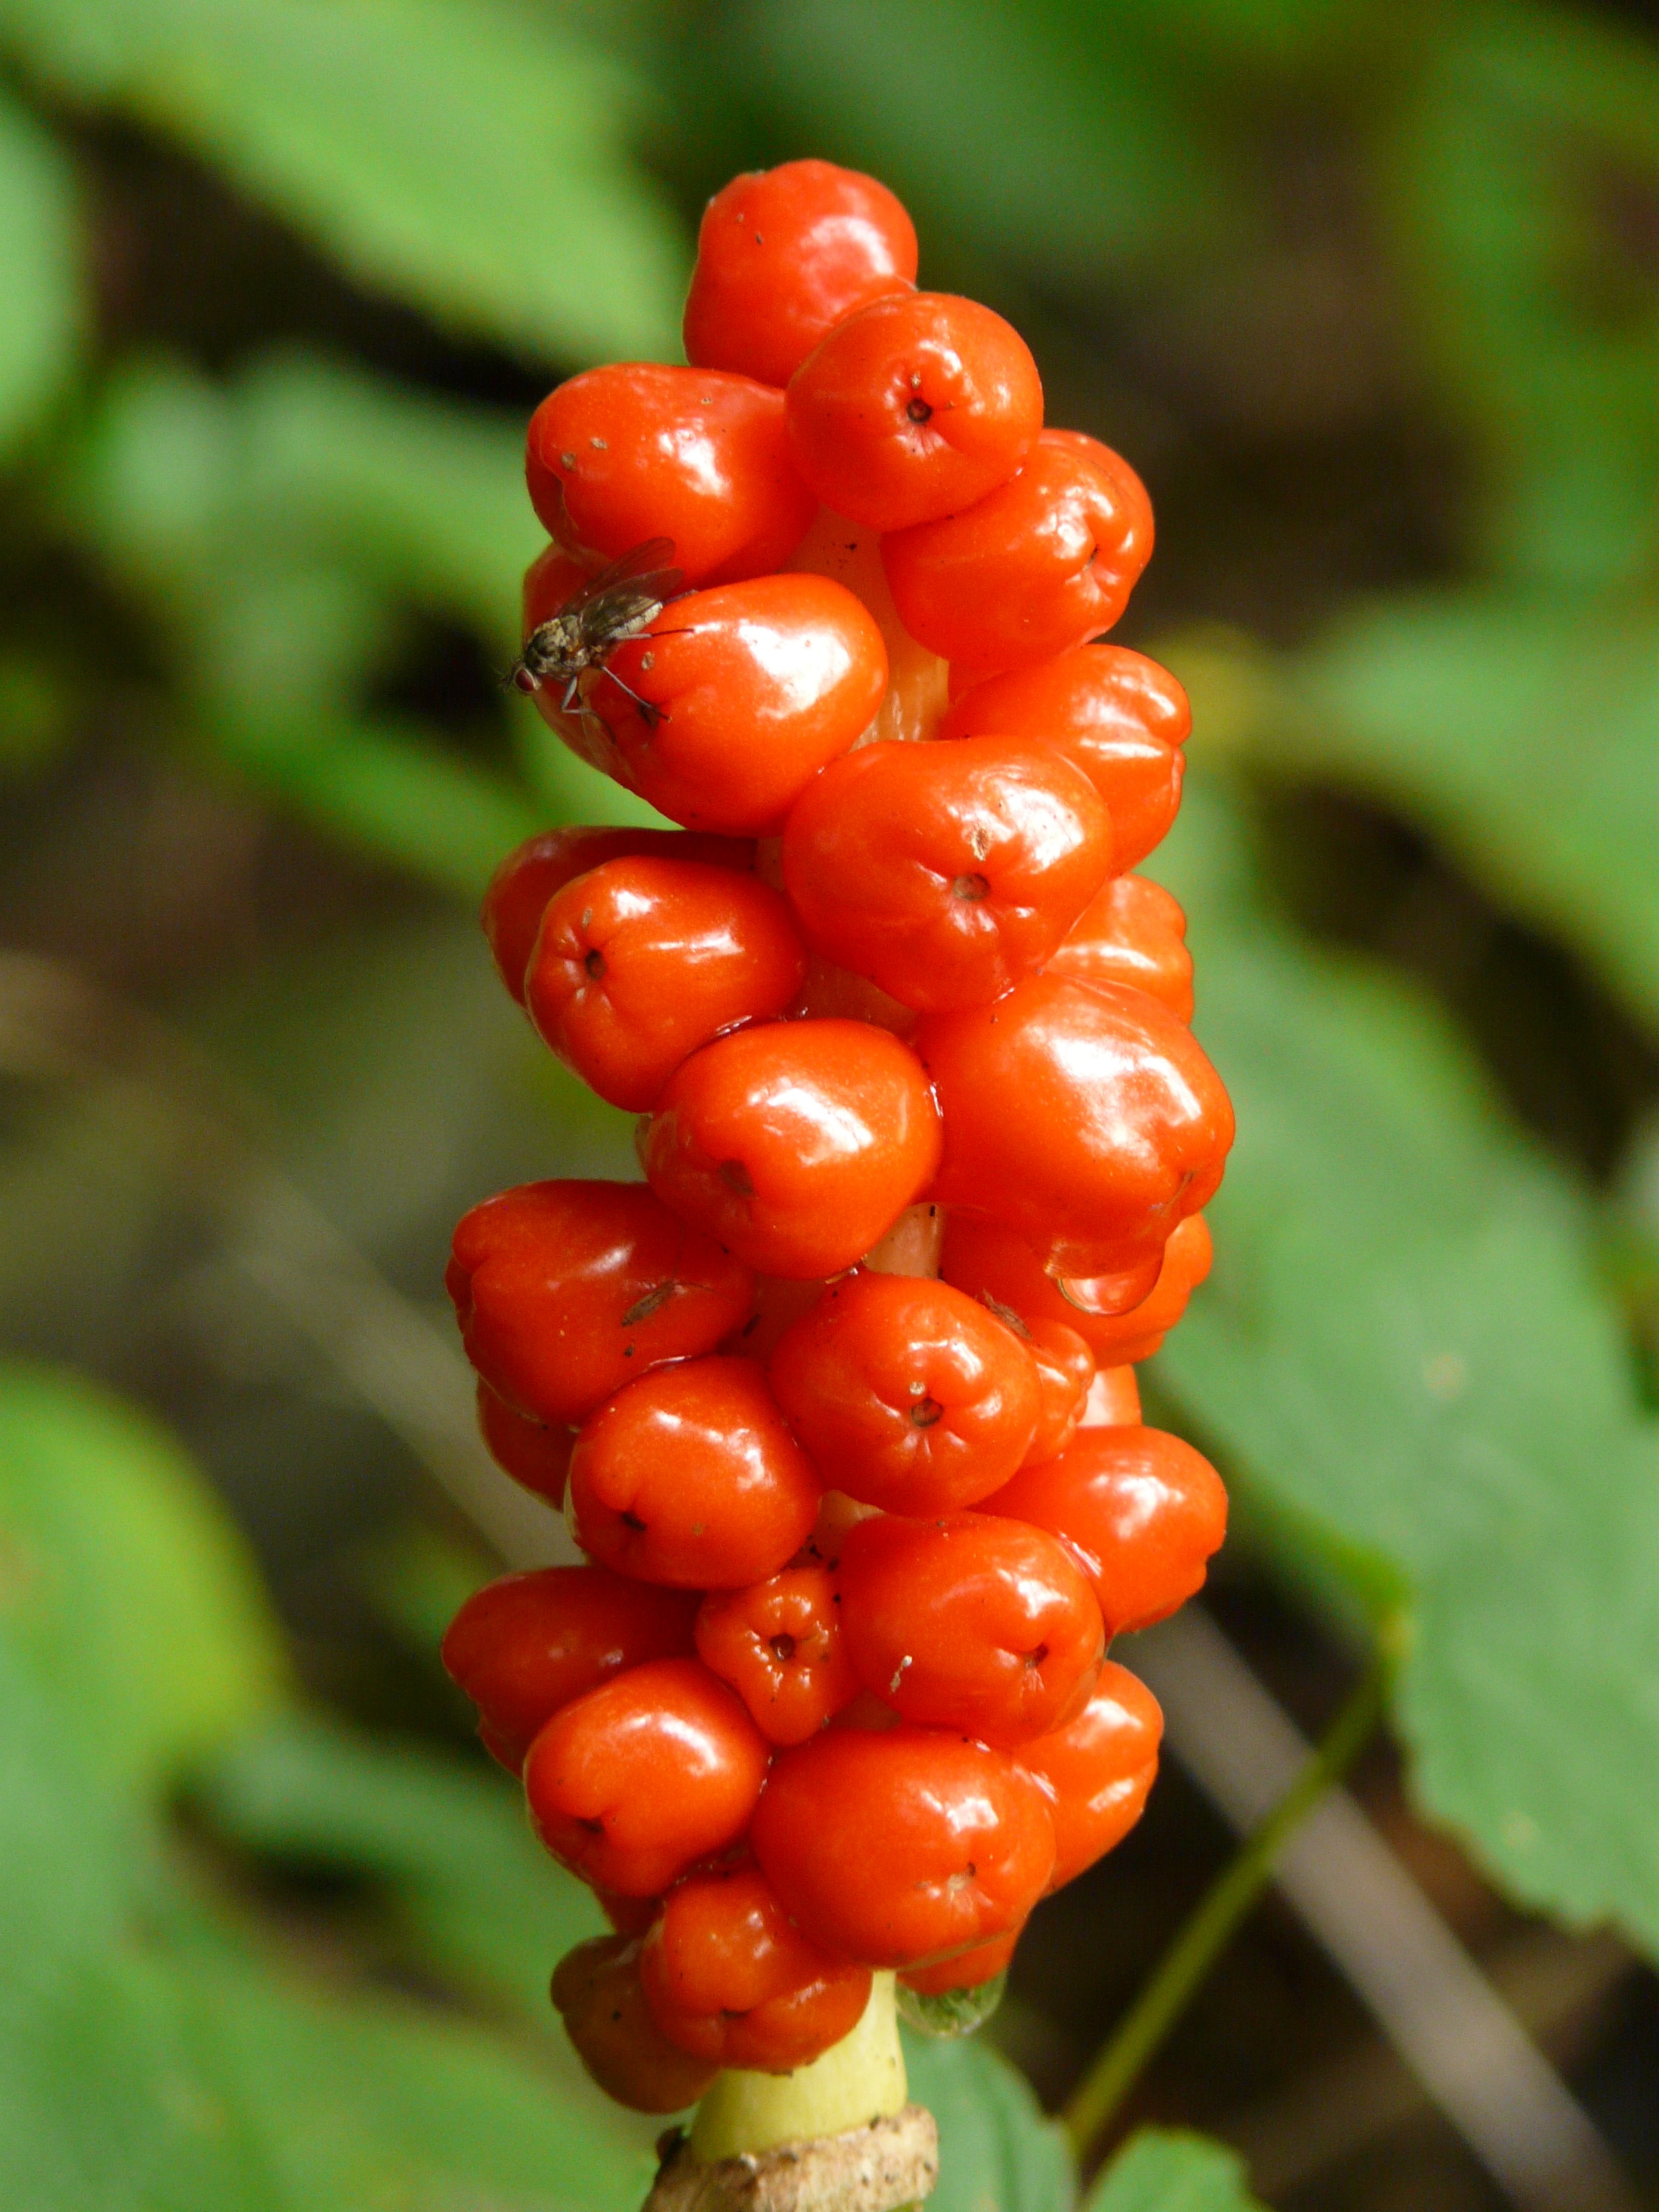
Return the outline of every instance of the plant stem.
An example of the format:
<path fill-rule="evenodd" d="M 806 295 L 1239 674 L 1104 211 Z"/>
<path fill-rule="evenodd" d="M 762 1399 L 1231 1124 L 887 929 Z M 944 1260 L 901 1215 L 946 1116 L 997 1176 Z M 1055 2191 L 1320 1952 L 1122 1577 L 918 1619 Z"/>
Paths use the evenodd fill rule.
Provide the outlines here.
<path fill-rule="evenodd" d="M 878 1972 L 865 2013 L 852 2033 L 812 2063 L 783 2076 L 730 2069 L 720 2075 L 698 2108 L 690 2132 L 690 2154 L 703 2166 L 745 2153 L 763 2152 L 784 2142 L 836 2135 L 902 2110 L 908 2090 L 897 2031 L 895 1975 Z"/>
<path fill-rule="evenodd" d="M 1343 1777 L 1370 1739 L 1379 1720 L 1389 1669 L 1386 1640 L 1380 1640 L 1358 1682 L 1334 1723 L 1283 1796 L 1249 1836 L 1178 1932 L 1151 1977 L 1065 2107 L 1062 2119 L 1079 2162 L 1086 2161 L 1133 2084 L 1175 2026 L 1186 2006 L 1267 1886 L 1281 1848 L 1322 1796 Z"/>

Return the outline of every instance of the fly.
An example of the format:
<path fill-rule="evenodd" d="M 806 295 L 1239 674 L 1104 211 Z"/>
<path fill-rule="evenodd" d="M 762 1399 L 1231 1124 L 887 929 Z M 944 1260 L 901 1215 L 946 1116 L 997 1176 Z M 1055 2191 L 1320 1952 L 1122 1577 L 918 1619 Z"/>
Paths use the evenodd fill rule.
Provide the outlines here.
<path fill-rule="evenodd" d="M 533 694 L 550 683 L 564 684 L 561 707 L 568 712 L 576 704 L 580 676 L 589 668 L 603 672 L 636 703 L 647 724 L 659 718 L 660 710 L 635 693 L 606 663 L 616 647 L 642 634 L 686 585 L 682 572 L 672 564 L 673 541 L 660 538 L 641 543 L 586 583 L 529 635 L 509 679 L 522 693 Z"/>

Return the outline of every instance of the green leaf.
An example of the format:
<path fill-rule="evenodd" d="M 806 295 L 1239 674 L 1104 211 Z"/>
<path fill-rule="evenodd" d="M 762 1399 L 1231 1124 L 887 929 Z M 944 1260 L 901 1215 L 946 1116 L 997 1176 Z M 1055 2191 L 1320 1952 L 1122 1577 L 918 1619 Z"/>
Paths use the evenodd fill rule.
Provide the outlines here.
<path fill-rule="evenodd" d="M 1084 2212 L 1261 2212 L 1249 2186 L 1243 2160 L 1223 2145 L 1189 2131 L 1148 2128 L 1140 2130 L 1118 2152 L 1095 2182 L 1085 2201 Z"/>
<path fill-rule="evenodd" d="M 292 1716 L 242 1736 L 216 1762 L 202 1785 L 201 1803 L 216 1825 L 263 1856 L 373 1875 L 388 1886 L 428 1957 L 448 1976 L 514 2002 L 539 2022 L 550 2019 L 546 1983 L 563 1952 L 606 1927 L 591 1892 L 560 1869 L 534 1840 L 526 1820 L 521 1791 L 507 1779 L 411 1745 L 378 1743 Z"/>
<path fill-rule="evenodd" d="M 784 0 L 748 0 L 712 66 L 747 83 L 799 139 L 879 174 L 915 205 L 994 255 L 1097 289 L 1105 270 L 1231 235 L 1242 187 L 1219 173 L 1212 145 L 1179 105 L 1176 77 L 1113 20 L 1097 13 L 1050 8 L 1011 11 L 991 0 L 817 0 L 808 8 Z M 926 55 L 926 97 L 915 69 L 898 63 Z M 975 159 L 968 149 L 995 148 L 995 160 Z"/>
<path fill-rule="evenodd" d="M 88 105 L 115 108 L 175 137 L 314 237 L 362 284 L 412 302 L 461 332 L 489 337 L 533 360 L 675 356 L 686 248 L 665 198 L 627 152 L 647 120 L 643 91 L 628 70 L 547 16 L 491 0 L 0 0 L 0 40 L 58 90 Z"/>
<path fill-rule="evenodd" d="M 1595 1271 L 1594 1224 L 1583 1198 L 1501 1117 L 1461 1043 L 1426 1001 L 1360 966 L 1316 957 L 1276 925 L 1247 892 L 1238 825 L 1219 793 L 1198 776 L 1161 874 L 1188 905 L 1201 990 L 1200 1029 L 1235 1098 L 1240 1136 L 1215 1206 L 1216 1273 L 1159 1357 L 1159 1373 L 1216 1443 L 1270 1529 L 1276 1517 L 1379 1608 L 1401 1613 L 1408 1647 L 1398 1684 L 1398 1717 L 1414 1755 L 1413 1784 L 1430 1816 L 1455 1826 L 1516 1897 L 1571 1920 L 1616 1917 L 1650 1950 L 1659 1949 L 1659 1807 L 1626 1778 L 1659 1768 L 1659 1433 L 1638 1407 L 1627 1348 Z"/>
<path fill-rule="evenodd" d="M 1415 281 L 1419 326 L 1447 382 L 1455 409 L 1487 456 L 1486 550 L 1515 575 L 1582 588 L 1637 574 L 1651 561 L 1659 489 L 1659 415 L 1651 398 L 1659 374 L 1659 286 L 1636 224 L 1659 184 L 1659 63 L 1650 41 L 1584 15 L 1510 3 L 1453 11 L 1428 40 L 1420 97 L 1403 112 L 1377 182 L 1402 266 Z"/>
<path fill-rule="evenodd" d="M 1659 841 L 1659 635 L 1647 611 L 1616 608 L 1581 613 L 1529 595 L 1486 593 L 1401 599 L 1356 611 L 1294 665 L 1288 711 L 1262 723 L 1253 743 L 1266 758 L 1378 795 L 1423 823 L 1502 901 L 1584 954 L 1650 1023 L 1659 1020 L 1659 878 L 1652 862 Z"/>
<path fill-rule="evenodd" d="M 0 319 L 0 453 L 7 450 L 37 421 L 70 371 L 82 337 L 76 196 L 70 163 L 56 142 L 3 88 L 0 88 L 0 268 L 5 271 L 5 313 Z"/>
<path fill-rule="evenodd" d="M 1075 2178 L 1069 2146 L 1059 2124 L 1045 2118 L 1024 2078 L 988 2046 L 977 2041 L 933 2040 L 903 2032 L 905 2058 L 912 2098 L 933 2112 L 939 2125 L 940 2179 L 928 2203 L 932 2212 L 1071 2212 L 1075 2198 Z"/>
<path fill-rule="evenodd" d="M 0 1622 L 15 1647 L 52 1687 L 106 1778 L 148 1790 L 164 1790 L 184 1767 L 271 1707 L 284 1673 L 273 1626 L 240 1539 L 195 1467 L 165 1432 L 82 1379 L 13 1365 L 0 1370 Z"/>

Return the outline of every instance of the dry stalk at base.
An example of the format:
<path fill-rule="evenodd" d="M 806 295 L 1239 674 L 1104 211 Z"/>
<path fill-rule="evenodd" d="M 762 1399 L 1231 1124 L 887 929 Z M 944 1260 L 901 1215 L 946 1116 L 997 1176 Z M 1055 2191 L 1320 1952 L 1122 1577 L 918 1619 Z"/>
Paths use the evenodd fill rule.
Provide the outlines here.
<path fill-rule="evenodd" d="M 932 2114 L 922 2106 L 907 2103 L 901 2110 L 836 2135 L 792 2142 L 703 2165 L 692 2157 L 688 2136 L 678 2130 L 663 2139 L 663 2161 L 642 2212 L 892 2212 L 927 2198 L 936 2184 L 939 2168 L 938 2130 Z"/>

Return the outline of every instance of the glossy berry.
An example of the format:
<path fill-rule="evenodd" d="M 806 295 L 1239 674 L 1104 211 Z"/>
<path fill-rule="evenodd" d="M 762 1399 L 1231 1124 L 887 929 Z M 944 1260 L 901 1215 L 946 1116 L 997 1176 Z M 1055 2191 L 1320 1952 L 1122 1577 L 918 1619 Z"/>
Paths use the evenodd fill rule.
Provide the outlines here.
<path fill-rule="evenodd" d="M 1056 1455 L 1070 1441 L 1085 1414 L 1097 1374 L 1097 1362 L 1085 1338 L 1073 1326 L 1040 1316 L 1024 1323 L 1027 1346 L 1037 1370 L 1042 1401 L 1038 1426 L 1024 1463 L 1035 1465 Z"/>
<path fill-rule="evenodd" d="M 1018 1762 L 1044 1790 L 1056 1836 L 1056 1860 L 1048 1888 L 1059 1889 L 1115 1846 L 1139 1818 L 1156 1774 L 1164 1720 L 1157 1701 L 1145 1685 L 1121 1666 L 1109 1661 L 1103 1667 L 1095 1689 L 1084 1710 L 1060 1729 L 1020 1747 Z"/>
<path fill-rule="evenodd" d="M 662 1367 L 616 1395 L 580 1430 L 571 1457 L 568 1508 L 573 1532 L 584 1551 L 623 1574 L 680 1589 L 739 1588 L 772 1575 L 807 1540 L 818 1515 L 819 1485 L 810 1461 L 793 1436 L 756 1362 L 715 1357 Z"/>
<path fill-rule="evenodd" d="M 917 270 L 917 242 L 910 219 L 896 197 L 875 179 L 820 160 L 802 160 L 734 179 L 709 201 L 702 219 L 683 329 L 687 358 L 695 364 L 731 370 L 781 387 L 829 331 L 851 312 L 884 293 L 910 289 Z"/>
<path fill-rule="evenodd" d="M 737 1691 L 761 1732 L 775 1745 L 803 1742 L 855 1697 L 860 1687 L 844 1650 L 837 1598 L 831 1575 L 820 1560 L 795 1564 L 741 1589 L 709 1591 L 697 1613 L 695 1629 L 696 1650 L 707 1667 Z"/>
<path fill-rule="evenodd" d="M 909 634 L 951 664 L 954 681 L 963 682 L 1044 661 L 1076 647 L 1117 622 L 1152 552 L 1152 507 L 1139 479 L 1115 453 L 1079 434 L 1047 430 L 1018 474 L 975 504 L 884 538 L 882 557 L 896 605 Z"/>
<path fill-rule="evenodd" d="M 939 1996 L 961 1990 L 976 1989 L 1007 1971 L 1021 1931 L 1016 1930 L 989 1943 L 925 1966 L 913 1967 L 897 1976 L 903 1986 L 921 1996 Z"/>
<path fill-rule="evenodd" d="M 981 1508 L 988 1515 L 1006 1515 L 1048 1530 L 1061 1539 L 1091 1583 L 1109 1636 L 1145 1628 L 1166 1617 L 1203 1586 L 1207 1563 L 1226 1534 L 1227 1498 L 1220 1479 L 1208 1462 L 1181 1438 L 1152 1428 L 1115 1426 L 1082 1429 L 1066 1450 L 1048 1462 L 1024 1469 Z"/>
<path fill-rule="evenodd" d="M 981 734 L 1013 734 L 1050 741 L 1090 776 L 1111 813 L 1116 867 L 1135 867 L 1166 835 L 1179 806 L 1184 769 L 1183 744 L 1191 729 L 1191 711 L 1184 690 L 1170 672 L 1139 653 L 1109 643 L 1091 643 L 1054 659 L 975 683 L 951 703 L 939 727 L 939 737 L 951 739 Z"/>
<path fill-rule="evenodd" d="M 650 539 L 670 539 L 672 562 L 694 589 L 767 574 L 782 567 L 812 519 L 817 501 L 796 474 L 789 459 L 782 393 L 746 376 L 655 363 L 617 363 L 588 370 L 560 386 L 536 409 L 526 439 L 526 477 L 532 505 L 550 537 L 594 568 L 606 566 Z"/>
<path fill-rule="evenodd" d="M 915 1046 L 934 1085 L 944 1122 L 944 1152 L 933 1196 L 1004 1224 L 1029 1242 L 1049 1271 L 1069 1276 L 1103 1273 L 1152 1261 L 1180 1218 L 1204 1206 L 1218 1184 L 1233 1132 L 1232 1109 L 1221 1082 L 1189 1031 L 1159 1000 L 1121 986 L 1088 988 L 1043 975 L 1025 980 L 991 1007 L 923 1018 Z"/>
<path fill-rule="evenodd" d="M 615 647 L 603 667 L 581 677 L 581 714 L 550 715 L 562 731 L 597 722 L 607 734 L 595 758 L 665 815 L 693 829 L 731 835 L 767 834 L 781 827 L 787 811 L 818 770 L 847 750 L 872 720 L 888 678 L 885 650 L 877 623 L 849 591 L 824 577 L 788 573 L 692 593 L 669 605 L 645 633 Z"/>
<path fill-rule="evenodd" d="M 974 1006 L 997 997 L 1051 957 L 1103 885 L 1113 862 L 1110 818 L 1087 777 L 1051 747 L 1032 740 L 985 736 L 946 746 L 885 743 L 867 745 L 833 763 L 804 792 L 784 825 L 783 883 L 811 945 L 828 958 L 870 979 L 903 1004 L 924 1011 Z"/>
<path fill-rule="evenodd" d="M 526 973 L 548 902 L 571 880 L 610 860 L 625 856 L 647 856 L 746 870 L 753 866 L 754 849 L 751 841 L 717 837 L 693 832 L 630 828 L 582 827 L 545 831 L 520 845 L 497 868 L 483 899 L 481 921 L 501 978 L 516 1001 L 524 1003 Z"/>
<path fill-rule="evenodd" d="M 911 1723 L 954 1729 L 1005 1747 L 1061 1726 L 1085 1700 L 1103 1654 L 1101 1614 L 1085 1580 L 1060 1543 L 1043 1530 L 982 1513 L 963 1512 L 921 1521 L 882 1514 L 859 1522 L 843 1539 L 836 1570 L 847 1652 L 861 1684 Z"/>
<path fill-rule="evenodd" d="M 566 1424 L 551 1425 L 519 1413 L 481 1379 L 477 1389 L 477 1410 L 480 1433 L 495 1462 L 526 1488 L 547 1499 L 556 1509 L 562 1504 L 574 1431 Z"/>
<path fill-rule="evenodd" d="M 566 1954 L 553 1974 L 550 1996 L 584 2068 L 605 2094 L 633 2111 L 665 2114 L 685 2109 L 699 2100 L 714 2081 L 718 2064 L 690 2055 L 658 2027 L 645 1996 L 640 1972 L 640 1942 L 635 1937 L 620 1934 L 591 1939 Z"/>
<path fill-rule="evenodd" d="M 1194 1013 L 1193 959 L 1185 945 L 1186 916 L 1170 892 L 1147 878 L 1131 873 L 1116 877 L 1104 885 L 1045 963 L 1045 972 L 1092 987 L 1115 983 L 1137 988 L 1162 1000 L 1183 1022 L 1190 1023 Z"/>
<path fill-rule="evenodd" d="M 1097 1370 L 1079 1425 L 1080 1429 L 1139 1425 L 1142 1419 L 1142 1409 L 1135 1368 L 1129 1364 Z"/>
<path fill-rule="evenodd" d="M 984 1307 L 945 1284 L 927 1279 L 860 1272 L 831 1285 L 781 1340 L 768 1367 L 773 1391 L 826 1484 L 869 1504 L 905 1515 L 950 1511 L 990 1494 L 1023 1462 L 1035 1436 L 1042 1400 L 1035 1364 L 1024 1342 Z"/>
<path fill-rule="evenodd" d="M 796 371 L 787 392 L 787 424 L 796 468 L 825 506 L 856 522 L 888 532 L 950 515 L 979 500 L 1015 474 L 1042 427 L 1042 392 L 1036 362 L 1017 331 L 988 307 L 950 295 L 908 292 L 880 297 L 837 324 Z"/>
<path fill-rule="evenodd" d="M 641 1145 L 650 1186 L 677 1214 L 764 1273 L 803 1279 L 826 1277 L 854 1264 L 932 1182 L 939 1156 L 939 1116 L 916 1055 L 886 1031 L 853 1021 L 813 1020 L 753 1028 L 723 1037 L 690 1058 L 671 1079 Z"/>
<path fill-rule="evenodd" d="M 643 1186 L 566 1180 L 519 1186 L 475 1206 L 457 1226 L 447 1279 L 469 1358 L 485 1381 L 518 1412 L 550 1424 L 577 1424 L 621 1386 L 661 1361 L 683 1358 L 710 1350 L 748 1316 L 753 1286 L 749 1268 L 712 1240 L 688 1226 Z"/>
<path fill-rule="evenodd" d="M 583 1879 L 623 1895 L 658 1896 L 699 1860 L 734 1843 L 750 1824 L 767 1768 L 768 1747 L 735 1695 L 696 1660 L 672 1657 L 631 1668 L 561 1708 L 537 1735 L 525 1763 L 524 1781 L 532 1823 L 552 1855 Z"/>
<path fill-rule="evenodd" d="M 958 1212 L 949 1215 L 940 1264 L 943 1277 L 965 1291 L 1018 1312 L 1029 1323 L 1042 1320 L 1061 1322 L 1084 1337 L 1103 1370 L 1151 1357 L 1183 1312 L 1191 1291 L 1208 1273 L 1212 1243 L 1202 1216 L 1192 1214 L 1180 1223 L 1160 1253 L 1152 1283 L 1139 1299 L 1121 1300 L 1121 1277 L 1059 1279 L 1046 1273 L 1037 1253 L 1017 1233 L 992 1220 Z"/>
<path fill-rule="evenodd" d="M 884 1731 L 836 1727 L 777 1757 L 750 1831 L 753 1853 L 791 1918 L 810 1939 L 834 1954 L 878 1966 L 908 1968 L 983 1944 L 1018 1928 L 1045 1887 L 1054 1863 L 1053 1826 L 1040 1788 L 1006 1755 L 957 1734 L 899 1724 Z"/>
<path fill-rule="evenodd" d="M 636 1112 L 650 1109 L 677 1066 L 693 1051 L 734 1024 L 780 1016 L 796 997 L 805 976 L 806 952 L 784 898 L 751 875 L 684 860 L 645 857 L 611 860 L 568 884 L 548 904 L 526 978 L 526 1006 L 539 1034 L 562 1060 L 610 1103 Z"/>
<path fill-rule="evenodd" d="M 595 1566 L 558 1566 L 502 1577 L 473 1594 L 459 1609 L 444 1638 L 441 1659 L 451 1676 L 477 1706 L 493 1747 L 515 1772 L 536 1734 L 558 1709 L 617 1674 L 648 1661 L 691 1654 L 695 1600 L 646 1588 Z"/>
<path fill-rule="evenodd" d="M 828 1956 L 795 1928 L 757 1867 L 742 1865 L 691 1878 L 674 1889 L 641 1948 L 641 1975 L 647 2002 L 660 2031 L 690 2055 L 723 2066 L 779 2073 L 807 2064 L 852 2031 L 862 2015 L 871 1994 L 870 1969 Z"/>

